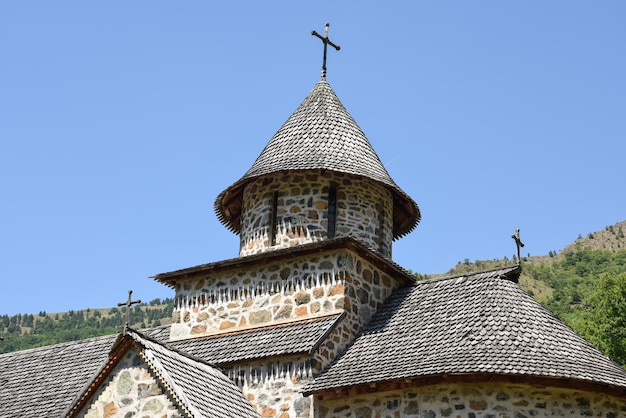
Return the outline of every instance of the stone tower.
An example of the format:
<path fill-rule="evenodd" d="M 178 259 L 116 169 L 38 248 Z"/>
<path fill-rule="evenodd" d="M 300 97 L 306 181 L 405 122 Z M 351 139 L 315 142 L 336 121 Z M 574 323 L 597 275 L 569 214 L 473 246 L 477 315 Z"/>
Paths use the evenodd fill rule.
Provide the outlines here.
<path fill-rule="evenodd" d="M 322 79 L 270 140 L 252 166 L 239 180 L 224 190 L 215 201 L 216 214 L 225 226 L 240 236 L 239 258 L 159 275 L 157 279 L 175 287 L 177 304 L 171 334 L 173 339 L 244 329 L 346 311 L 346 305 L 355 315 L 353 332 L 358 332 L 377 307 L 401 282 L 412 281 L 405 273 L 397 274 L 395 264 L 391 263 L 392 241 L 411 231 L 421 219 L 418 205 L 394 183 L 362 131 L 341 103 L 328 83 Z M 360 300 L 352 300 L 344 293 L 346 281 L 359 281 L 352 291 Z M 393 266 L 393 279 L 377 267 L 378 262 Z M 342 253 L 349 248 L 368 255 L 361 260 L 354 254 Z M 272 309 L 260 309 L 268 304 L 267 298 Z M 372 284 L 359 283 L 364 278 Z"/>
<path fill-rule="evenodd" d="M 172 343 L 188 340 L 208 341 L 226 338 L 242 344 L 243 357 L 233 357 L 224 368 L 260 412 L 275 410 L 279 403 L 290 410 L 287 416 L 305 416 L 312 399 L 302 397 L 301 389 L 346 349 L 395 289 L 414 283 L 414 276 L 391 261 L 392 241 L 410 232 L 420 220 L 419 207 L 393 181 L 362 131 L 341 103 L 328 83 L 322 79 L 270 140 L 250 169 L 216 198 L 215 207 L 218 218 L 226 227 L 240 236 L 239 257 L 158 275 L 155 279 L 176 289 L 175 307 L 170 333 Z M 262 347 L 250 348 L 247 344 L 256 339 L 263 342 Z M 278 382 L 281 390 L 271 392 Z"/>
<path fill-rule="evenodd" d="M 419 223 L 420 215 L 418 205 L 394 183 L 363 132 L 341 103 L 328 83 L 323 80 L 317 83 L 302 103 L 271 139 L 255 162 L 243 177 L 220 194 L 214 204 L 218 218 L 231 230 L 240 235 L 240 256 L 248 255 L 336 237 L 352 236 L 369 248 L 391 258 L 393 240 L 411 231 Z"/>

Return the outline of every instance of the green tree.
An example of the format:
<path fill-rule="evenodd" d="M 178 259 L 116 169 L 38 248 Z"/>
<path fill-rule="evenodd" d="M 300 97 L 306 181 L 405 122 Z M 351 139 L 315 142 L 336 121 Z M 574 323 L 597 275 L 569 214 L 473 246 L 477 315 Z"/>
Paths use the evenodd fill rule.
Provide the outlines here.
<path fill-rule="evenodd" d="M 626 367 L 626 273 L 615 275 L 606 273 L 600 276 L 593 292 L 588 299 L 590 307 L 589 314 L 583 324 L 581 330 L 584 336 L 595 345 L 606 355 L 621 365 Z"/>

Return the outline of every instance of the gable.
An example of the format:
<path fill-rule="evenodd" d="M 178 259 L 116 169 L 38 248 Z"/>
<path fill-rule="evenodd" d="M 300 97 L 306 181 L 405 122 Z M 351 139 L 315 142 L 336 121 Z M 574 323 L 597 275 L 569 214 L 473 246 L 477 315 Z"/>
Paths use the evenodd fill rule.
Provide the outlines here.
<path fill-rule="evenodd" d="M 114 343 L 108 361 L 88 383 L 85 389 L 67 409 L 66 416 L 107 416 L 140 413 L 144 416 L 184 416 L 222 418 L 237 418 L 258 416 L 253 408 L 236 385 L 219 370 L 207 363 L 182 352 L 177 351 L 149 337 L 127 327 Z"/>
<path fill-rule="evenodd" d="M 150 417 L 168 417 L 185 416 L 184 411 L 177 407 L 168 395 L 166 390 L 150 371 L 148 366 L 135 347 L 130 348 L 91 397 L 87 404 L 77 416 L 87 418 L 93 418 L 111 416 L 131 416 L 135 414 Z"/>

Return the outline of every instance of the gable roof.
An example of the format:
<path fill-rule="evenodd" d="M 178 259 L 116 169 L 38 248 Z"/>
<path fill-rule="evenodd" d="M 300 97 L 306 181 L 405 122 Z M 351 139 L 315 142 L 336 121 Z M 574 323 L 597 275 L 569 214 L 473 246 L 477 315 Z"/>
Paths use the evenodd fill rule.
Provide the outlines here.
<path fill-rule="evenodd" d="M 82 395 L 110 360 L 109 353 L 112 346 L 120 348 L 121 342 L 116 334 L 89 339 L 14 352 L 0 355 L 0 417 L 26 417 L 59 415 L 71 405 L 79 401 Z M 312 353 L 343 318 L 343 314 L 334 314 L 317 318 L 213 336 L 169 342 L 169 325 L 143 330 L 139 333 L 133 330 L 130 336 L 142 347 L 147 347 L 150 361 L 166 375 L 176 376 L 176 364 L 186 364 L 188 358 L 201 363 L 229 365 L 235 362 L 284 355 Z M 180 383 L 188 376 L 195 382 L 199 382 L 194 373 L 173 378 Z M 185 403 L 192 405 L 198 394 L 194 392 L 185 398 Z M 199 384 L 207 384 L 201 382 L 188 387 L 195 392 Z M 179 362 L 172 361 L 182 355 Z M 171 384 L 173 388 L 179 385 Z"/>
<path fill-rule="evenodd" d="M 518 266 L 445 279 L 423 281 L 395 292 L 346 352 L 305 389 L 305 394 L 400 380 L 404 382 L 418 381 L 429 382 L 464 380 L 490 380 L 498 377 L 518 381 L 539 382 L 550 386 L 581 387 L 626 394 L 626 371 L 613 362 L 530 297 L 513 282 L 501 278 L 512 274 Z"/>
<path fill-rule="evenodd" d="M 8 353 L 0 355 L 0 417 L 40 417 L 60 414 L 80 392 L 84 384 L 108 358 L 108 352 L 116 336 L 109 335 L 101 337 Z"/>
<path fill-rule="evenodd" d="M 122 355 L 132 346 L 138 349 L 149 368 L 157 377 L 177 403 L 193 417 L 214 417 L 225 418 L 258 417 L 257 413 L 236 385 L 220 371 L 208 363 L 177 350 L 173 350 L 151 338 L 131 329 L 127 328 L 115 343 L 107 363 L 100 368 L 93 381 L 89 383 L 86 390 L 77 397 L 68 410 L 68 415 L 72 416 L 81 409 L 91 396 Z"/>
<path fill-rule="evenodd" d="M 229 187 L 218 196 L 215 202 L 215 210 L 220 221 L 232 231 L 240 232 L 240 219 L 244 187 L 250 180 L 269 174 L 286 171 L 326 170 L 363 177 L 381 183 L 392 193 L 394 201 L 393 231 L 394 239 L 402 236 L 414 229 L 420 219 L 420 212 L 417 204 L 396 185 L 381 162 L 367 138 L 326 81 L 322 80 L 316 84 L 310 93 L 270 140 L 252 166 L 241 179 Z"/>

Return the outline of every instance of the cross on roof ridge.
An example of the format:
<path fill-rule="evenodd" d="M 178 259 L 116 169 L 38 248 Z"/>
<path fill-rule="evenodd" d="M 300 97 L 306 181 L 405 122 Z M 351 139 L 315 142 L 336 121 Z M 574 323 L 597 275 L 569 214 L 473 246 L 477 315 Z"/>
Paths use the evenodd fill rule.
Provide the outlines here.
<path fill-rule="evenodd" d="M 517 228 L 515 234 L 514 234 L 510 237 L 513 238 L 516 244 L 517 265 L 521 265 L 520 248 L 524 247 L 524 243 L 521 241 L 520 236 L 520 230 L 521 229 Z"/>

